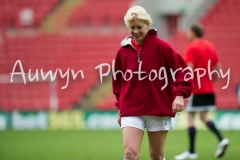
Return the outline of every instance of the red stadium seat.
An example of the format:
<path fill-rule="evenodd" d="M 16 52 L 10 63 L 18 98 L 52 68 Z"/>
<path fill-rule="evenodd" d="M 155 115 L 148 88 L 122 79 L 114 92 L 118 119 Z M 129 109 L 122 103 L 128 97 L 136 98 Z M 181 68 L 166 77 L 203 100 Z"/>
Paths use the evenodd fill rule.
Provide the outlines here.
<path fill-rule="evenodd" d="M 60 2 L 60 0 L 43 0 L 39 1 L 33 0 L 8 0 L 10 1 L 4 0 L 0 0 L 0 21 L 2 21 L 4 26 L 7 27 L 11 27 L 20 28 L 25 27 L 20 24 L 20 19 L 19 15 L 20 11 L 26 8 L 30 8 L 33 9 L 34 13 L 34 17 L 33 24 L 29 27 L 35 27 L 39 26 L 44 19 L 50 12 L 54 7 L 56 4 Z"/>
<path fill-rule="evenodd" d="M 119 1 L 107 0 L 101 1 L 91 0 L 87 0 L 82 4 L 77 7 L 72 13 L 71 15 L 68 23 L 70 27 L 82 25 L 87 25 L 91 24 L 92 26 L 97 27 L 103 26 L 107 24 L 114 26 L 121 24 L 123 24 L 123 17 L 131 2 L 126 0 L 117 2 Z"/>
<path fill-rule="evenodd" d="M 38 68 L 38 70 L 42 69 L 46 71 L 52 70 L 54 73 L 57 68 L 62 69 L 64 73 L 68 68 L 73 69 L 76 73 L 79 69 L 84 71 L 85 78 L 83 79 L 78 75 L 77 79 L 73 80 L 71 73 L 67 89 L 62 89 L 60 88 L 66 84 L 66 79 L 62 78 L 58 75 L 56 91 L 59 109 L 69 109 L 74 104 L 81 101 L 81 97 L 87 95 L 91 89 L 93 87 L 99 83 L 98 71 L 94 69 L 96 65 L 104 62 L 110 64 L 116 53 L 119 46 L 119 42 L 123 37 L 115 37 L 114 40 L 109 36 L 101 36 L 96 38 L 89 36 L 64 36 L 60 35 L 44 36 L 40 36 L 28 38 L 21 38 L 19 37 L 8 39 L 8 43 L 10 54 L 5 57 L 2 50 L 3 46 L 0 44 L 0 54 L 4 61 L 0 61 L 0 62 L 9 61 L 3 64 L 6 71 L 1 70 L 0 74 L 5 73 L 9 74 L 12 70 L 12 68 L 16 60 L 20 59 L 26 73 L 30 68 L 33 74 Z M 25 85 L 22 83 L 16 83 L 0 84 L 0 91 L 5 91 L 0 93 L 0 110 L 50 110 L 50 96 L 52 92 L 50 86 L 49 82 L 30 82 Z"/>

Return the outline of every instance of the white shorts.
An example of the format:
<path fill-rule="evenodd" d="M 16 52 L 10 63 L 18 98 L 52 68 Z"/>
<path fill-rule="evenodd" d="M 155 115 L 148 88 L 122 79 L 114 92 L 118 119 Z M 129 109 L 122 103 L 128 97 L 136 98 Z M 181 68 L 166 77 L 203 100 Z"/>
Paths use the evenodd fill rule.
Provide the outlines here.
<path fill-rule="evenodd" d="M 128 127 L 132 127 L 140 129 L 144 131 L 145 127 L 147 131 L 159 131 L 172 130 L 172 128 L 171 117 L 166 117 L 148 116 L 131 116 L 127 117 L 121 117 L 121 128 Z"/>

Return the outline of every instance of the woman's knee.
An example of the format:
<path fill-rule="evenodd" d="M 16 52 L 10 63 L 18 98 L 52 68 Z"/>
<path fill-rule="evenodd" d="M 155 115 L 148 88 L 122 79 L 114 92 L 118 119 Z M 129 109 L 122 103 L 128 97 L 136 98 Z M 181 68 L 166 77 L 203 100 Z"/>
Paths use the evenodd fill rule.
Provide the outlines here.
<path fill-rule="evenodd" d="M 163 160 L 164 156 L 164 149 L 166 137 L 168 132 L 166 131 L 161 131 L 157 132 L 148 132 L 149 140 L 149 152 L 151 159 L 152 160 Z"/>
<path fill-rule="evenodd" d="M 134 149 L 131 147 L 125 147 L 124 150 L 124 157 L 125 159 L 134 160 L 138 160 L 139 158 L 140 153 L 138 152 L 141 152 Z"/>
<path fill-rule="evenodd" d="M 164 154 L 158 151 L 150 151 L 150 154 L 151 160 L 162 160 L 164 158 Z"/>

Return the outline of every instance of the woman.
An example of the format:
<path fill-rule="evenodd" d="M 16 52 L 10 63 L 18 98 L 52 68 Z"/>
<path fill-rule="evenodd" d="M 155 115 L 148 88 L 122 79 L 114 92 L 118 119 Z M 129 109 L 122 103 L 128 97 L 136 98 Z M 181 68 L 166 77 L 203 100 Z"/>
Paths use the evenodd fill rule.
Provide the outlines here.
<path fill-rule="evenodd" d="M 118 122 L 122 129 L 124 152 L 124 160 L 139 160 L 140 148 L 145 128 L 146 128 L 148 135 L 150 156 L 152 160 L 164 160 L 164 146 L 168 130 L 171 130 L 171 117 L 174 117 L 176 112 L 180 112 L 183 110 L 184 98 L 188 98 L 190 96 L 192 89 L 192 80 L 185 81 L 185 74 L 189 72 L 189 70 L 185 70 L 184 72 L 176 72 L 173 79 L 170 70 L 174 71 L 179 68 L 185 68 L 187 65 L 178 53 L 171 48 L 166 42 L 157 37 L 157 31 L 149 28 L 152 21 L 145 9 L 139 6 L 132 6 L 127 12 L 124 18 L 125 24 L 129 29 L 131 36 L 126 37 L 121 43 L 121 47 L 118 52 L 115 61 L 114 69 L 118 71 L 112 82 L 113 88 L 113 92 L 116 96 L 117 100 L 116 105 L 119 110 L 119 115 Z M 162 66 L 166 69 L 165 79 L 162 78 L 162 72 L 156 73 Z M 128 74 L 129 70 L 133 71 L 133 75 Z M 168 80 L 166 86 L 166 79 Z"/>

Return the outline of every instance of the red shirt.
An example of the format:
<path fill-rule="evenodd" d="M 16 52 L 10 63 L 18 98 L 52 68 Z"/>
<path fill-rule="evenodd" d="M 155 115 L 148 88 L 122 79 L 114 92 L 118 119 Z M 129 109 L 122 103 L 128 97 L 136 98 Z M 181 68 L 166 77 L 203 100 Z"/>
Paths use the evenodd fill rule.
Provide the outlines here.
<path fill-rule="evenodd" d="M 175 70 L 181 67 L 183 68 L 187 67 L 186 63 L 180 55 L 176 51 L 172 49 L 170 45 L 157 37 L 157 30 L 149 30 L 142 45 L 139 54 L 142 62 L 141 71 L 146 72 L 141 74 L 141 78 L 146 76 L 148 77 L 140 81 L 137 74 L 133 74 L 130 80 L 125 80 L 122 74 L 118 72 L 116 75 L 116 79 L 113 77 L 112 83 L 113 91 L 117 98 L 116 106 L 119 108 L 121 117 L 128 116 L 141 116 L 145 115 L 160 116 L 169 116 L 173 117 L 176 115 L 172 111 L 172 104 L 175 96 L 182 96 L 186 98 L 190 96 L 193 87 L 192 80 L 184 81 L 184 77 L 186 73 L 191 71 L 179 72 L 176 75 L 176 81 L 173 81 L 172 76 L 171 78 L 170 68 Z M 138 71 L 139 66 L 138 57 L 138 52 L 133 47 L 131 37 L 126 37 L 121 44 L 122 46 L 119 50 L 117 54 L 115 59 L 115 63 L 114 67 L 115 71 L 122 71 L 123 74 L 130 70 L 133 72 Z M 149 74 L 152 70 L 156 70 L 158 75 L 161 67 L 165 68 L 166 74 L 165 80 L 157 78 L 151 82 L 149 79 Z M 161 89 L 165 84 L 167 78 L 167 83 L 166 87 L 162 91 Z M 154 78 L 154 74 L 151 74 L 150 78 Z"/>
<path fill-rule="evenodd" d="M 191 43 L 186 47 L 185 54 L 185 59 L 186 63 L 192 63 L 195 70 L 197 68 L 202 68 L 206 70 L 206 75 L 200 78 L 201 85 L 201 89 L 198 84 L 196 72 L 194 72 L 194 77 L 193 81 L 194 83 L 193 94 L 203 94 L 214 93 L 213 79 L 211 81 L 208 75 L 208 62 L 210 59 L 211 63 L 210 67 L 211 71 L 212 71 L 218 62 L 218 59 L 215 48 L 213 45 L 213 44 L 206 40 L 202 39 L 200 40 L 198 40 Z"/>
<path fill-rule="evenodd" d="M 132 39 L 131 42 L 134 48 L 139 52 L 140 52 L 141 46 L 136 44 L 134 39 Z"/>

